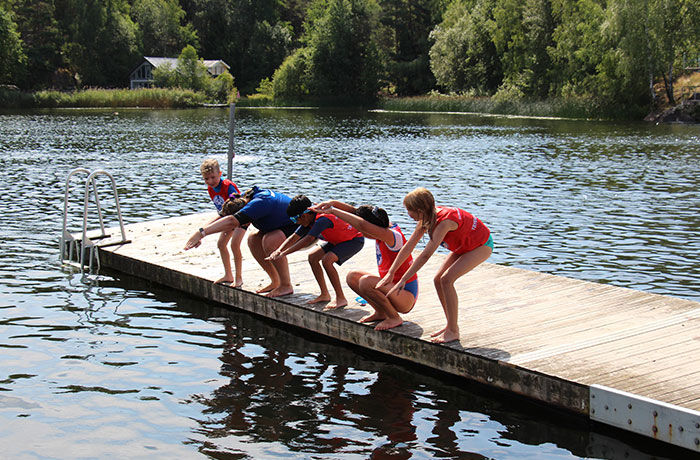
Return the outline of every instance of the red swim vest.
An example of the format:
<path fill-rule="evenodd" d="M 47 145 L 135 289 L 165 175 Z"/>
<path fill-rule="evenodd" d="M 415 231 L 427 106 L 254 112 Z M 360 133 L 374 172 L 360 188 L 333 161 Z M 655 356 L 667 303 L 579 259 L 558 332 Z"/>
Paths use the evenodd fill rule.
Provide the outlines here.
<path fill-rule="evenodd" d="M 333 227 L 323 230 L 320 235 L 324 240 L 332 244 L 338 244 L 352 239 L 356 237 L 362 237 L 361 233 L 346 222 L 332 214 L 318 214 L 316 218 L 324 217 L 329 219 L 333 223 Z"/>
<path fill-rule="evenodd" d="M 235 190 L 235 193 L 240 194 L 240 192 L 236 184 L 228 179 L 222 179 L 219 184 L 219 192 L 215 192 L 212 187 L 208 187 L 208 192 L 211 199 L 214 203 L 218 211 L 221 211 L 223 204 L 230 196 L 230 188 L 232 185 Z"/>
<path fill-rule="evenodd" d="M 486 243 L 490 235 L 490 230 L 477 218 L 468 212 L 458 208 L 450 207 L 437 207 L 437 214 L 436 225 L 445 220 L 452 220 L 458 224 L 458 228 L 447 233 L 440 245 L 457 254 L 462 254 L 470 251 Z"/>
<path fill-rule="evenodd" d="M 389 228 L 397 238 L 401 237 L 401 243 L 397 249 L 398 250 L 392 250 L 382 241 L 376 239 L 376 250 L 378 269 L 380 278 L 383 278 L 389 270 L 396 258 L 400 250 L 406 243 L 406 239 L 398 225 L 392 223 Z M 409 256 L 399 268 L 395 274 L 392 281 L 394 283 L 398 282 L 403 275 L 409 269 L 413 261 L 411 254 Z M 409 283 L 417 279 L 417 275 L 415 273 L 414 276 L 406 282 Z"/>

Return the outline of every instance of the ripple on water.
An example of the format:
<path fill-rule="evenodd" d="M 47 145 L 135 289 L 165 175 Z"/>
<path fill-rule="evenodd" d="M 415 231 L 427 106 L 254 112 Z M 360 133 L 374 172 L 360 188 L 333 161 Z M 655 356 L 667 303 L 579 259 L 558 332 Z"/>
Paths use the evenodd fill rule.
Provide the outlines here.
<path fill-rule="evenodd" d="M 467 385 L 457 387 L 406 368 L 330 344 L 298 336 L 270 324 L 134 280 L 99 276 L 90 283 L 57 262 L 66 176 L 73 167 L 103 168 L 115 174 L 126 223 L 211 210 L 198 168 L 205 155 L 218 158 L 225 170 L 227 143 L 227 111 L 56 111 L 45 113 L 0 115 L 0 193 L 3 244 L 0 248 L 0 350 L 0 415 L 6 456 L 124 457 L 189 458 L 198 453 L 216 457 L 344 457 L 555 458 L 590 457 L 592 446 L 621 446 L 633 456 L 647 456 L 646 448 L 629 445 L 509 401 L 484 396 Z M 404 193 L 417 186 L 428 186 L 442 203 L 464 207 L 483 219 L 493 231 L 497 249 L 493 262 L 700 300 L 698 218 L 698 132 L 696 128 L 646 126 L 503 119 L 429 114 L 360 114 L 319 111 L 244 111 L 237 112 L 234 178 L 243 190 L 255 184 L 288 193 L 380 205 L 408 232 L 414 225 L 401 205 Z M 71 187 L 68 227 L 72 232 L 81 228 L 84 185 L 78 177 Z M 109 188 L 99 188 L 100 198 L 109 204 Z M 659 459 L 667 453 L 651 451 Z"/>

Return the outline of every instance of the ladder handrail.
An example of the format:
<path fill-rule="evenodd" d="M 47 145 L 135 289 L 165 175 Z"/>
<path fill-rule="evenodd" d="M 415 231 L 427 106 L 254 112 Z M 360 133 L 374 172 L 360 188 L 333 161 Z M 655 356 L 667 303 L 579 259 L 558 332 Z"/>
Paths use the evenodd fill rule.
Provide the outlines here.
<path fill-rule="evenodd" d="M 123 242 L 125 242 L 126 238 L 124 226 L 120 208 L 116 183 L 112 175 L 108 172 L 104 170 L 96 170 L 90 173 L 86 181 L 84 200 L 83 227 L 82 237 L 81 258 L 80 262 L 82 268 L 84 265 L 84 248 L 86 247 L 87 235 L 87 217 L 89 201 L 89 188 L 91 183 L 94 190 L 99 213 L 100 215 L 100 222 L 102 229 L 102 236 L 106 235 L 103 228 L 99 201 L 97 197 L 97 190 L 94 182 L 94 178 L 99 175 L 104 175 L 108 176 L 111 182 L 113 194 L 114 194 L 117 212 Z M 92 265 L 92 259 L 89 264 Z"/>
<path fill-rule="evenodd" d="M 60 244 L 60 257 L 63 261 L 67 230 L 68 199 L 70 187 L 70 179 L 75 175 L 79 173 L 85 173 L 89 175 L 90 171 L 84 168 L 76 168 L 70 171 L 66 179 L 64 198 L 63 221 Z M 102 232 L 104 235 L 104 228 L 99 201 L 97 199 L 98 206 L 98 213 Z M 97 196 L 97 190 L 93 181 L 93 187 Z"/>

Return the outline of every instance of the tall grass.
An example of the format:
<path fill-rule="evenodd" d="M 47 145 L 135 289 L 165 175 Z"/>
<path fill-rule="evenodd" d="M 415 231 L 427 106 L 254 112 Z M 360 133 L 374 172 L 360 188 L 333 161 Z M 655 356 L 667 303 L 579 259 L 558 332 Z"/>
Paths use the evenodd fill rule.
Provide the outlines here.
<path fill-rule="evenodd" d="M 71 92 L 51 91 L 42 91 L 32 94 L 16 91 L 0 90 L 0 107 L 13 108 L 48 108 L 71 107 L 83 108 L 90 107 L 138 107 L 161 108 L 182 108 L 199 106 L 206 101 L 206 95 L 191 90 L 154 88 L 132 89 L 90 89 Z"/>
<path fill-rule="evenodd" d="M 500 100 L 496 98 L 429 94 L 431 95 L 399 98 L 383 98 L 378 103 L 378 108 L 386 110 L 405 111 L 452 112 L 480 113 L 540 117 L 554 117 L 584 119 L 638 118 L 642 112 L 637 108 L 624 108 L 607 106 L 597 101 L 589 99 L 551 99 L 539 101 L 517 100 Z"/>

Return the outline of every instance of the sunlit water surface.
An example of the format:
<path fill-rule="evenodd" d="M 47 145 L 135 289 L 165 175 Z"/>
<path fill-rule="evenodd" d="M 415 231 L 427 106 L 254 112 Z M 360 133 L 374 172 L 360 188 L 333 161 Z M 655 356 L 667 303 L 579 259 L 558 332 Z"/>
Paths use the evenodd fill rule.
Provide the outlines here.
<path fill-rule="evenodd" d="M 330 343 L 140 281 L 108 273 L 86 279 L 58 262 L 58 250 L 66 175 L 74 167 L 103 168 L 115 175 L 126 224 L 211 209 L 197 168 L 204 157 L 215 156 L 225 165 L 228 133 L 226 110 L 204 109 L 187 111 L 83 110 L 0 114 L 0 437 L 5 458 L 185 458 L 206 455 L 216 458 L 571 458 L 665 458 L 669 451 L 517 401 L 336 344 Z M 700 127 L 471 117 L 454 115 L 239 109 L 236 115 L 236 159 L 233 178 L 243 189 L 255 184 L 292 194 L 305 193 L 315 200 L 332 198 L 384 206 L 396 222 L 411 229 L 410 220 L 401 206 L 402 195 L 418 185 L 431 188 L 439 202 L 466 208 L 487 222 L 497 244 L 491 262 L 700 301 Z M 79 229 L 82 217 L 82 183 L 73 183 L 68 228 Z M 108 224 L 115 225 L 114 214 L 107 214 Z"/>

